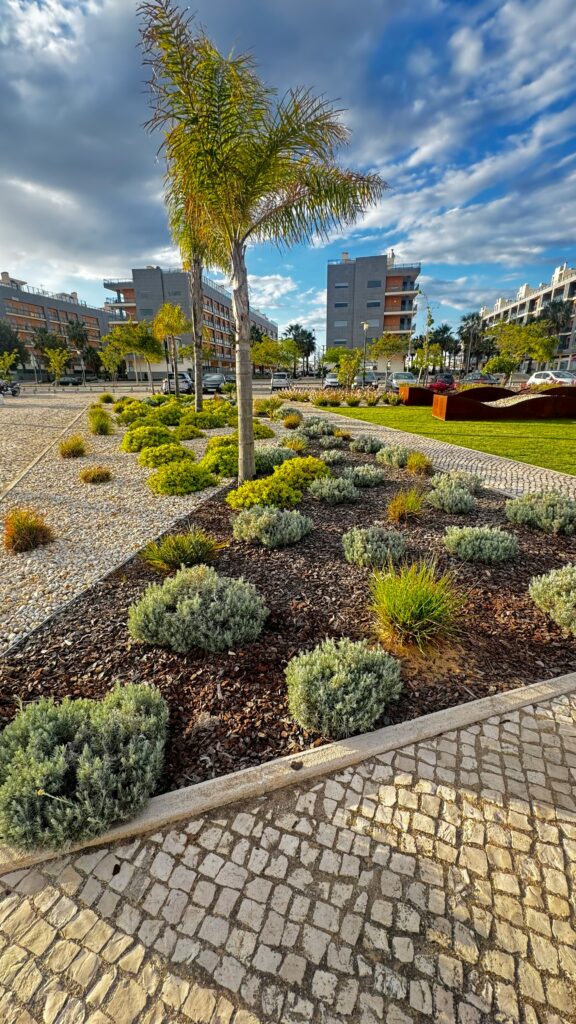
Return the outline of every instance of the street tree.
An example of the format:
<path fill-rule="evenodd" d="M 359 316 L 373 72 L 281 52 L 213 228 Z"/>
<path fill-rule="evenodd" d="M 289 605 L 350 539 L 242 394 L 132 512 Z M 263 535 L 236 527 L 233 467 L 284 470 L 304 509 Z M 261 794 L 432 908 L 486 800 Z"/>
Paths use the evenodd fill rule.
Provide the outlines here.
<path fill-rule="evenodd" d="M 49 371 L 53 376 L 53 381 L 55 384 L 57 380 L 63 374 L 70 361 L 70 353 L 68 349 L 57 347 L 58 348 L 45 349 L 43 353 L 46 360 L 47 367 Z"/>
<path fill-rule="evenodd" d="M 24 344 L 20 339 L 17 332 L 8 321 L 0 320 L 0 354 L 6 354 L 15 353 L 15 357 L 14 366 L 21 366 L 23 370 L 28 360 L 28 354 Z"/>
<path fill-rule="evenodd" d="M 339 359 L 337 369 L 337 375 L 339 383 L 346 389 L 350 389 L 355 378 L 358 374 L 363 360 L 363 355 L 361 349 L 349 349 L 342 352 Z"/>
<path fill-rule="evenodd" d="M 4 352 L 0 353 L 0 381 L 9 378 L 10 372 L 15 364 L 17 359 L 17 354 L 14 350 L 10 352 Z"/>
<path fill-rule="evenodd" d="M 179 398 L 178 359 L 178 344 L 177 339 L 181 334 L 190 332 L 192 325 L 183 312 L 180 306 L 169 303 L 164 303 L 155 315 L 153 323 L 153 332 L 157 340 L 167 344 L 173 367 L 175 396 Z M 196 392 L 201 386 L 201 373 L 199 381 L 195 380 L 195 388 Z"/>

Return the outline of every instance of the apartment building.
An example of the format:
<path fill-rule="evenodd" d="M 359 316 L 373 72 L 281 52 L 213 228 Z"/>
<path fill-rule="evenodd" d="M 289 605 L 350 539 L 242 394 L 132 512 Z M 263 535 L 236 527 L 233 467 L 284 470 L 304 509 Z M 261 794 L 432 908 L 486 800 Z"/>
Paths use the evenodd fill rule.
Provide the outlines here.
<path fill-rule="evenodd" d="M 99 347 L 101 337 L 108 332 L 109 314 L 103 309 L 90 306 L 78 297 L 77 292 L 65 293 L 53 293 L 29 286 L 26 281 L 14 278 L 4 270 L 0 275 L 0 319 L 8 322 L 16 331 L 30 354 L 30 366 L 35 367 L 34 342 L 34 330 L 41 327 L 67 341 L 67 326 L 69 322 L 82 322 L 86 327 L 89 343 L 95 347 Z M 79 358 L 73 368 L 80 370 L 81 364 Z"/>
<path fill-rule="evenodd" d="M 550 282 L 546 284 L 542 283 L 535 289 L 524 283 L 518 291 L 514 299 L 498 298 L 492 309 L 483 306 L 480 311 L 484 331 L 500 322 L 525 323 L 541 314 L 545 306 L 552 300 L 568 301 L 572 303 L 573 314 L 571 323 L 567 330 L 561 334 L 556 355 L 552 364 L 555 369 L 576 370 L 576 269 L 565 263 L 555 269 Z"/>
<path fill-rule="evenodd" d="M 110 325 L 122 324 L 128 321 L 152 320 L 161 306 L 167 302 L 180 306 L 187 317 L 191 317 L 189 274 L 181 269 L 164 270 L 159 267 L 149 267 L 132 270 L 130 278 L 104 281 L 104 287 L 116 293 L 115 298 L 106 300 L 105 305 L 111 316 Z M 228 291 L 204 276 L 203 281 L 204 325 L 208 332 L 212 354 L 210 359 L 205 361 L 204 368 L 230 371 L 235 365 L 234 340 L 234 323 L 232 313 L 232 298 Z M 278 325 L 252 306 L 250 312 L 251 323 L 271 338 L 278 339 Z M 152 367 L 155 377 L 163 375 L 166 368 L 158 364 Z M 191 334 L 183 334 L 182 343 L 186 345 L 192 342 Z"/>
<path fill-rule="evenodd" d="M 385 333 L 396 334 L 408 340 L 412 336 L 417 309 L 416 298 L 418 291 L 417 280 L 421 268 L 419 263 L 397 264 L 393 250 L 388 254 L 351 259 L 348 252 L 343 252 L 340 260 L 329 261 L 327 269 L 327 300 L 326 347 L 337 347 L 356 348 L 363 347 L 365 332 L 363 324 L 367 324 L 366 333 L 368 341 Z"/>

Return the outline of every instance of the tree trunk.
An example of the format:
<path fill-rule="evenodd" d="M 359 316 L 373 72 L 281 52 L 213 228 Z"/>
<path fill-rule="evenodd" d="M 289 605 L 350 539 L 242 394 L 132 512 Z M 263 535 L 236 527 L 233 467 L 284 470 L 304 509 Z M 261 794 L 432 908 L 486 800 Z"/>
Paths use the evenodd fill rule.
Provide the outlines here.
<path fill-rule="evenodd" d="M 235 324 L 236 350 L 236 379 L 237 389 L 239 448 L 239 482 L 253 479 L 255 471 L 253 418 L 252 379 L 248 282 L 245 261 L 245 245 L 235 241 L 232 248 L 232 299 Z"/>
<path fill-rule="evenodd" d="M 154 396 L 155 392 L 155 390 L 150 360 L 146 359 L 146 365 L 147 363 L 149 377 L 152 393 Z"/>
<path fill-rule="evenodd" d="M 203 300 L 202 277 L 202 263 L 199 257 L 195 257 L 192 262 L 190 274 L 190 298 L 193 328 L 194 358 L 195 402 L 195 408 L 197 412 L 202 411 L 203 402 L 202 391 L 202 357 L 203 335 Z"/>
<path fill-rule="evenodd" d="M 178 372 L 178 359 L 177 344 L 175 336 L 171 336 L 171 342 L 172 356 L 174 379 L 174 390 L 175 396 L 178 400 L 180 394 Z"/>

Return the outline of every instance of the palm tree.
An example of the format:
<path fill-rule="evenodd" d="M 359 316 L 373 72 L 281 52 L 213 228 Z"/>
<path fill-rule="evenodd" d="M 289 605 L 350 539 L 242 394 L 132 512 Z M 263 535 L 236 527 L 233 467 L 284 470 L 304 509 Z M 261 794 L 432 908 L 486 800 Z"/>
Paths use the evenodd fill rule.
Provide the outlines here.
<path fill-rule="evenodd" d="M 450 356 L 455 355 L 459 347 L 457 340 L 453 337 L 451 325 L 443 323 L 431 331 L 430 336 L 430 342 L 439 345 L 443 353 L 447 353 L 449 357 L 448 362 L 448 366 L 450 366 Z"/>
<path fill-rule="evenodd" d="M 576 316 L 576 310 L 571 301 L 559 299 L 552 299 L 542 308 L 538 319 L 547 322 L 547 332 L 549 337 L 557 339 L 558 345 L 560 345 L 560 335 L 570 332 L 573 320 Z"/>
<path fill-rule="evenodd" d="M 482 352 L 483 336 L 482 320 L 479 312 L 472 312 L 462 316 L 460 324 L 458 328 L 458 335 L 462 345 L 464 354 L 463 357 L 462 368 L 465 373 L 469 371 L 471 357 L 474 355 L 477 361 Z"/>
<path fill-rule="evenodd" d="M 316 341 L 314 332 L 305 328 L 298 322 L 293 324 L 289 324 L 284 333 L 284 338 L 290 338 L 295 342 L 301 359 L 306 365 L 307 372 L 309 368 L 309 359 L 316 349 Z"/>
<path fill-rule="evenodd" d="M 148 0 L 139 7 L 145 61 L 151 68 L 150 86 L 153 112 L 147 127 L 163 131 L 162 149 L 167 163 L 166 197 L 173 234 L 178 244 L 187 230 L 204 248 L 206 260 L 231 275 L 236 338 L 236 371 L 239 417 L 239 480 L 254 476 L 254 454 L 249 303 L 246 251 L 248 244 L 269 240 L 281 247 L 307 242 L 348 225 L 380 198 L 385 185 L 378 175 L 340 169 L 335 162 L 337 148 L 347 141 L 349 134 L 335 109 L 305 89 L 291 90 L 281 99 L 258 78 L 251 55 L 222 56 L 202 31 L 194 31 L 193 20 L 181 12 L 172 0 Z"/>

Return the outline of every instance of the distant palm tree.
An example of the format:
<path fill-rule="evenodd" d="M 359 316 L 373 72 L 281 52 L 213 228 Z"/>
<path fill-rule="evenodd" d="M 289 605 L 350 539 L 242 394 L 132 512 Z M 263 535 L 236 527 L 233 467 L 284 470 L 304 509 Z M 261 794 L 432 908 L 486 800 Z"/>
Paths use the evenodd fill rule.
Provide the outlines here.
<path fill-rule="evenodd" d="M 462 344 L 464 354 L 463 359 L 463 370 L 468 373 L 471 358 L 475 359 L 477 369 L 480 358 L 492 355 L 496 350 L 493 340 L 484 334 L 481 316 L 478 311 L 463 315 L 458 330 L 458 336 Z"/>
<path fill-rule="evenodd" d="M 447 353 L 449 357 L 448 362 L 448 367 L 450 364 L 450 357 L 455 356 L 460 347 L 452 332 L 450 325 L 446 323 L 442 323 L 430 332 L 430 342 L 439 345 L 443 353 Z"/>
<path fill-rule="evenodd" d="M 560 335 L 570 332 L 573 319 L 576 315 L 576 309 L 571 301 L 559 299 L 554 299 L 546 303 L 541 310 L 538 319 L 546 321 L 549 326 L 548 333 L 550 337 L 554 337 L 560 340 Z"/>
<path fill-rule="evenodd" d="M 309 369 L 309 357 L 314 354 L 316 347 L 316 341 L 314 332 L 307 329 L 298 323 L 293 323 L 288 325 L 284 332 L 284 337 L 292 339 L 295 343 L 301 358 L 306 365 L 307 373 Z"/>
<path fill-rule="evenodd" d="M 337 148 L 347 141 L 349 134 L 336 111 L 324 100 L 303 89 L 291 90 L 281 99 L 259 79 L 251 55 L 223 56 L 172 0 L 148 0 L 139 6 L 145 62 L 149 65 L 153 113 L 147 127 L 163 131 L 162 149 L 167 163 L 166 196 L 173 236 L 179 245 L 188 231 L 205 250 L 207 262 L 231 274 L 236 340 L 236 372 L 239 418 L 239 480 L 251 479 L 254 474 L 251 339 L 246 251 L 247 245 L 264 240 L 285 247 L 322 237 L 351 223 L 381 196 L 385 185 L 379 176 L 339 168 L 335 161 Z"/>

